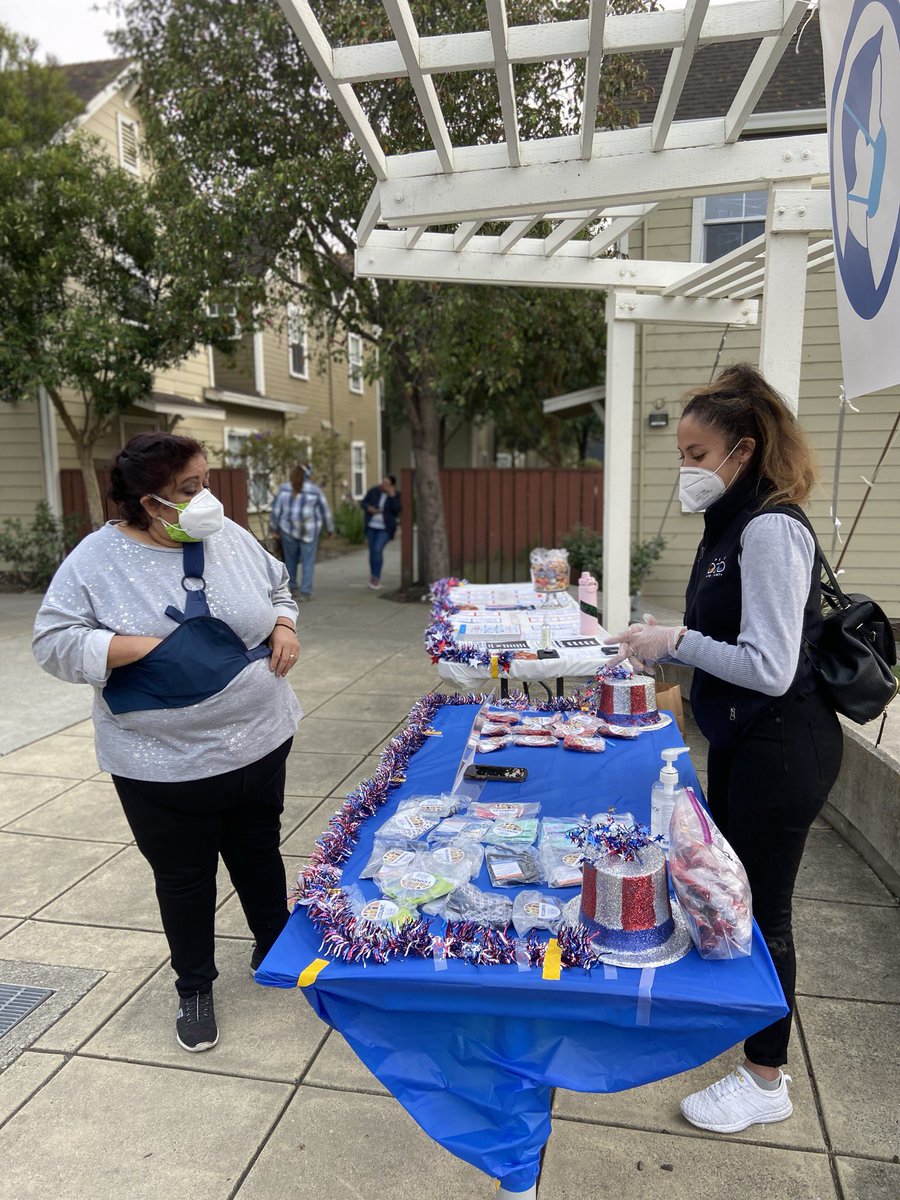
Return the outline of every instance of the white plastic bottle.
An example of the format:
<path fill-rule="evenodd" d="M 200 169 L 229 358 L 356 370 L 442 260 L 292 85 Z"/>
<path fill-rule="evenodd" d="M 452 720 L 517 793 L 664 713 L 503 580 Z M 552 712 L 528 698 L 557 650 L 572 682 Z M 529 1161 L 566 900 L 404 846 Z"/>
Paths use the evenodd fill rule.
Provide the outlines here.
<path fill-rule="evenodd" d="M 669 826 L 675 802 L 682 789 L 679 785 L 679 775 L 674 763 L 678 756 L 689 751 L 689 747 L 682 746 L 665 749 L 661 752 L 664 764 L 659 776 L 659 780 L 653 783 L 651 790 L 651 836 L 662 835 L 660 845 L 668 854 L 669 848 Z"/>
<path fill-rule="evenodd" d="M 578 581 L 578 599 L 580 610 L 580 634 L 586 636 L 596 636 L 600 628 L 597 616 L 597 606 L 598 586 L 597 582 L 591 574 L 585 570 L 581 575 Z"/>

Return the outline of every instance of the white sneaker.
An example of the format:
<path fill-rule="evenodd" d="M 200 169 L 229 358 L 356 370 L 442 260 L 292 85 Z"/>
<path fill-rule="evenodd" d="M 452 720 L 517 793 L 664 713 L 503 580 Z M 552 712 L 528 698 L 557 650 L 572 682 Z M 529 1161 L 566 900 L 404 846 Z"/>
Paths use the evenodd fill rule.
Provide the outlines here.
<path fill-rule="evenodd" d="M 745 1066 L 739 1066 L 736 1071 L 682 1100 L 679 1107 L 685 1119 L 698 1128 L 720 1133 L 734 1133 L 752 1125 L 780 1122 L 792 1116 L 793 1107 L 788 1094 L 787 1083 L 792 1078 L 782 1072 L 777 1089 L 767 1090 L 757 1085 Z"/>

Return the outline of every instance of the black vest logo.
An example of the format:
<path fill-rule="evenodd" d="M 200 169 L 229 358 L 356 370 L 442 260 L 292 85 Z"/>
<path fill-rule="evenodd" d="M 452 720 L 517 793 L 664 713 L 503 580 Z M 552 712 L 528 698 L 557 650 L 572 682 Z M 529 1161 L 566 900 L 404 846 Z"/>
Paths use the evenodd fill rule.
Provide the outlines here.
<path fill-rule="evenodd" d="M 712 578 L 720 576 L 724 574 L 726 565 L 726 560 L 724 556 L 711 560 L 706 572 L 706 578 Z"/>

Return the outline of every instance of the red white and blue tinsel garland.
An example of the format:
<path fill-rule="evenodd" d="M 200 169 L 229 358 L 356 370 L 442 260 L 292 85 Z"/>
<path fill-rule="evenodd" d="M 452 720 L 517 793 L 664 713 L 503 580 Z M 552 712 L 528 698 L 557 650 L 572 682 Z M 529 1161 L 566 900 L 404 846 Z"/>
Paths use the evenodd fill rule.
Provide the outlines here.
<path fill-rule="evenodd" d="M 473 667 L 490 667 L 492 659 L 496 659 L 498 670 L 508 674 L 513 655 L 512 651 L 490 651 L 458 640 L 454 628 L 447 618 L 459 610 L 450 600 L 450 588 L 465 585 L 465 580 L 449 577 L 435 581 L 430 589 L 433 603 L 431 621 L 424 634 L 424 646 L 433 663 L 443 660 Z"/>
<path fill-rule="evenodd" d="M 417 701 L 410 712 L 406 728 L 384 748 L 375 774 L 351 792 L 315 845 L 311 865 L 301 872 L 289 897 L 289 905 L 300 904 L 307 909 L 307 915 L 322 936 L 321 951 L 346 962 L 383 963 L 395 957 L 439 957 L 458 959 L 477 965 L 514 964 L 542 967 L 547 943 L 534 933 L 526 940 L 517 939 L 509 929 L 501 931 L 471 922 L 449 922 L 441 935 L 432 931 L 432 923 L 422 916 L 395 929 L 358 919 L 341 884 L 342 867 L 355 848 L 362 825 L 382 808 L 392 789 L 402 784 L 411 757 L 434 732 L 430 725 L 442 705 L 481 704 L 490 697 L 482 695 L 430 694 Z M 557 937 L 563 966 L 589 969 L 598 963 L 593 934 L 583 925 L 561 929 Z M 496 704 L 500 707 L 546 711 L 575 711 L 581 707 L 577 700 L 562 698 L 536 703 L 520 693 Z"/>

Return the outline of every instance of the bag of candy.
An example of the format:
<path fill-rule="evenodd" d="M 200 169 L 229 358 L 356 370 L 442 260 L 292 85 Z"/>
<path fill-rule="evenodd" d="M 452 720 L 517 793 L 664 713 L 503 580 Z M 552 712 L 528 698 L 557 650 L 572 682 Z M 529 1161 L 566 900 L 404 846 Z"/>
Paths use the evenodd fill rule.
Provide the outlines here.
<path fill-rule="evenodd" d="M 512 921 L 518 935 L 522 937 L 534 929 L 545 929 L 553 933 L 558 932 L 563 916 L 562 907 L 554 897 L 535 891 L 523 891 L 516 896 L 513 905 Z"/>
<path fill-rule="evenodd" d="M 676 798 L 669 829 L 669 867 L 674 889 L 688 924 L 692 939 L 702 958 L 718 960 L 751 955 L 752 945 L 752 897 L 745 869 L 690 787 L 685 787 Z"/>
<path fill-rule="evenodd" d="M 565 736 L 563 740 L 563 749 L 570 750 L 599 753 L 605 751 L 605 743 L 603 739 L 596 736 L 573 733 Z"/>

